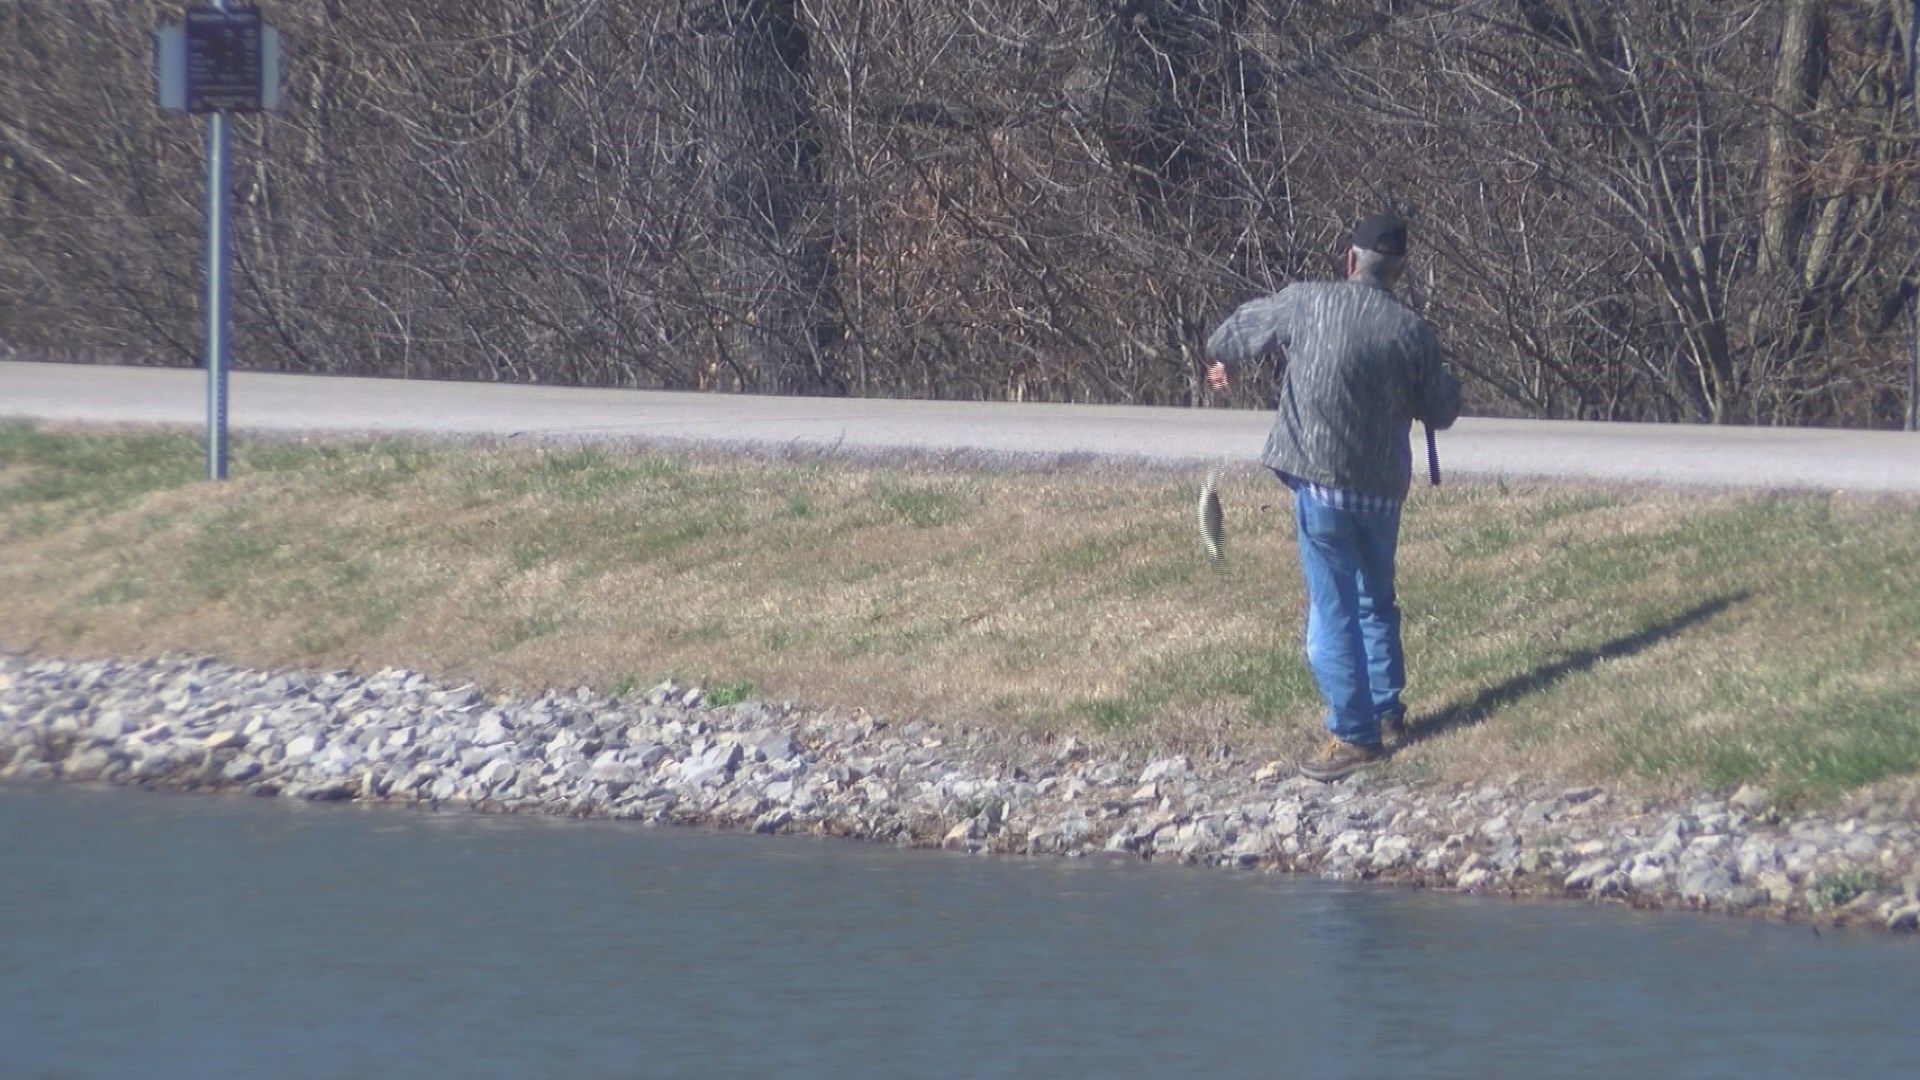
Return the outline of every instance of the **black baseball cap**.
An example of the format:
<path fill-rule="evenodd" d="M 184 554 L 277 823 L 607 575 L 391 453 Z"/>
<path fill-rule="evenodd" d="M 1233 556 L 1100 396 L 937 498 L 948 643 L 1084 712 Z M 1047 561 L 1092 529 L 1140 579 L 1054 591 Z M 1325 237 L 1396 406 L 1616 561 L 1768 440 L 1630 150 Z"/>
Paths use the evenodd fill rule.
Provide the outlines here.
<path fill-rule="evenodd" d="M 1394 214 L 1376 214 L 1361 220 L 1354 229 L 1352 243 L 1354 247 L 1372 251 L 1391 256 L 1405 256 L 1407 248 L 1407 228 L 1405 222 Z"/>

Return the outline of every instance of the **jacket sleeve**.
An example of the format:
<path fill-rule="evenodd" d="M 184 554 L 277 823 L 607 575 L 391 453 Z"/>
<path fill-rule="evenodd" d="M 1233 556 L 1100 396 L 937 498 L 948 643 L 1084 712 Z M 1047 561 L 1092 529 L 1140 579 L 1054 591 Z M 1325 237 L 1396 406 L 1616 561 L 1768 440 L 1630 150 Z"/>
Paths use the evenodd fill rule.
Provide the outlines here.
<path fill-rule="evenodd" d="M 1459 379 L 1445 366 L 1437 336 L 1430 324 L 1422 321 L 1416 334 L 1412 368 L 1412 413 L 1433 430 L 1449 428 L 1461 414 L 1462 388 Z"/>
<path fill-rule="evenodd" d="M 1289 344 L 1287 313 L 1290 303 L 1284 290 L 1281 294 L 1260 298 L 1243 304 L 1218 327 L 1208 340 L 1206 348 L 1209 359 L 1223 364 L 1233 376 L 1241 374 L 1247 367 Z"/>

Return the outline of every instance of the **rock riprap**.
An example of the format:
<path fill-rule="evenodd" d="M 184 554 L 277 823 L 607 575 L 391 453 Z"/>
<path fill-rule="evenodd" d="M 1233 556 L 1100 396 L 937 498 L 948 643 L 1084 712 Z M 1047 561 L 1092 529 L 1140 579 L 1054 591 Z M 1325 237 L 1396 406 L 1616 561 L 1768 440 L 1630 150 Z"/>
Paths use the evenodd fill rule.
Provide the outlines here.
<path fill-rule="evenodd" d="M 1781 815 L 1758 787 L 1682 802 L 1629 798 L 1594 787 L 1556 789 L 1525 781 L 1464 786 L 1361 777 L 1328 787 L 1293 776 L 1290 768 L 1224 756 L 1135 758 L 1078 743 L 1022 741 L 982 730 L 885 721 L 859 712 L 748 702 L 713 708 L 696 688 L 663 684 L 644 696 L 614 699 L 583 689 L 515 699 L 393 668 L 373 673 L 249 670 L 194 656 L 72 661 L 0 653 L 0 780 L 70 779 L 183 790 L 222 790 L 285 798 L 374 801 L 492 812 L 535 812 L 829 835 L 975 851 L 1137 858 L 1231 867 L 1265 867 L 1478 891 L 1566 894 L 1649 907 L 1686 907 L 1912 930 L 1920 923 L 1920 841 L 1910 793 L 1815 815 Z"/>

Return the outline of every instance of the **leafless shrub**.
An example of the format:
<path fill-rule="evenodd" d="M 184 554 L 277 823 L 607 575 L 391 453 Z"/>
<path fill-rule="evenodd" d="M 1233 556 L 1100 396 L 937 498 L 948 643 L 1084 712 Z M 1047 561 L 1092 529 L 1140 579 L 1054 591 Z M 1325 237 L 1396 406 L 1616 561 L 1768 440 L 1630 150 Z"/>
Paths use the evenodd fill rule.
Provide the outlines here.
<path fill-rule="evenodd" d="M 1272 0 L 464 0 L 263 5 L 293 49 L 283 113 L 244 121 L 237 173 L 239 364 L 283 370 L 815 394 L 1199 404 L 1205 331 L 1236 302 L 1299 276 L 1331 273 L 1348 222 L 1383 206 L 1411 214 L 1423 255 L 1411 295 L 1439 321 L 1482 411 L 1553 417 L 1886 425 L 1897 419 L 1915 256 L 1906 209 L 1915 195 L 1904 4 L 1886 0 Z M 196 350 L 202 211 L 198 125 L 152 107 L 148 34 L 175 6 L 9 0 L 0 19 L 0 340 L 25 349 L 67 348 L 190 364 Z"/>

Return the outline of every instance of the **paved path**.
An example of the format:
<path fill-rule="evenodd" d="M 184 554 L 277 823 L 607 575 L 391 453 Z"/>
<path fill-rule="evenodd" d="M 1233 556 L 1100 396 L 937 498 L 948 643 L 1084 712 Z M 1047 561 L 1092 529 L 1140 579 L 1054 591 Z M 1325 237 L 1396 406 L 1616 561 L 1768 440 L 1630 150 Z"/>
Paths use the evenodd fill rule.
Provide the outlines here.
<path fill-rule="evenodd" d="M 622 441 L 658 439 L 827 447 L 1095 455 L 1173 462 L 1253 458 L 1271 420 L 1263 411 L 1139 407 L 792 398 L 242 373 L 231 378 L 231 422 L 236 429 L 326 432 L 402 432 Z M 1443 464 L 1450 475 L 1571 478 L 1687 484 L 1920 493 L 1920 435 L 1880 432 L 1466 419 L 1440 436 Z M 196 370 L 0 362 L 0 415 L 88 422 L 204 423 L 204 374 Z"/>

